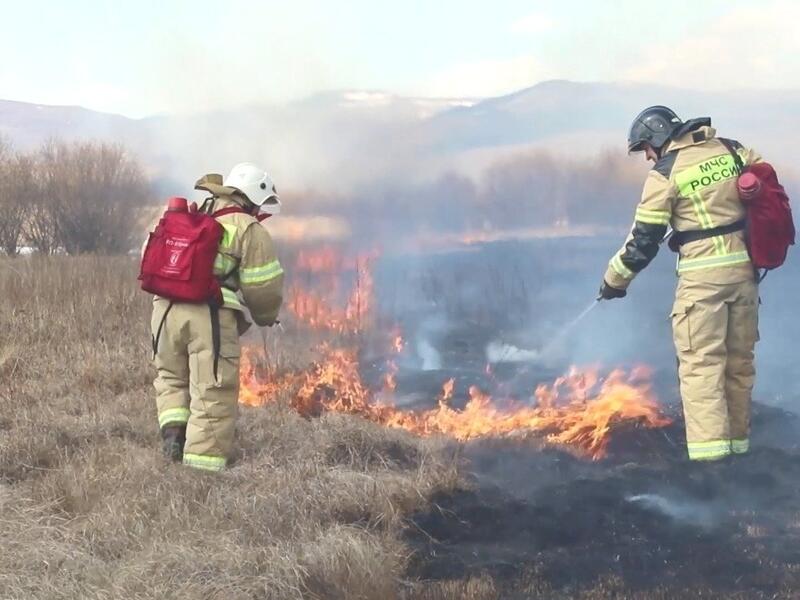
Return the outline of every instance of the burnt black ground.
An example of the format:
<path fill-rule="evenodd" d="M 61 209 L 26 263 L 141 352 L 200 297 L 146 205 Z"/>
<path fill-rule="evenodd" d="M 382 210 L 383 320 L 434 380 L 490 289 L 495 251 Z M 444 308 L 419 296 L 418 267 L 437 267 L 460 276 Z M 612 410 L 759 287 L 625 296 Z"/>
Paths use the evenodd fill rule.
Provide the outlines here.
<path fill-rule="evenodd" d="M 589 464 L 557 449 L 540 449 L 522 441 L 482 442 L 461 449 L 472 484 L 454 496 L 437 498 L 437 507 L 409 522 L 408 539 L 416 550 L 411 572 L 422 579 L 449 580 L 487 572 L 497 578 L 503 600 L 536 597 L 571 598 L 609 578 L 621 580 L 626 595 L 614 595 L 617 588 L 591 598 L 773 597 L 800 598 L 800 459 L 798 418 L 765 405 L 755 405 L 751 453 L 722 464 L 690 464 L 685 456 L 674 353 L 669 316 L 676 284 L 674 255 L 664 249 L 632 285 L 626 299 L 601 303 L 541 360 L 494 366 L 497 382 L 516 382 L 506 393 L 526 399 L 537 383 L 550 383 L 570 366 L 600 365 L 602 370 L 644 364 L 654 368 L 653 387 L 679 420 L 668 429 L 615 431 L 609 459 Z M 505 241 L 423 256 L 400 254 L 383 258 L 376 271 L 378 302 L 390 324 L 399 323 L 409 344 L 399 359 L 397 398 L 404 408 L 429 408 L 446 378 L 457 377 L 453 406 L 463 406 L 470 383 L 490 392 L 501 391 L 485 380 L 486 344 L 497 341 L 532 350 L 550 349 L 550 344 L 595 296 L 610 257 L 619 247 L 626 232 L 618 236 Z M 756 349 L 757 378 L 754 397 L 771 406 L 800 411 L 800 379 L 795 378 L 800 321 L 795 314 L 800 290 L 800 261 L 790 260 L 761 284 L 760 341 Z M 441 369 L 424 372 L 418 346 L 424 340 L 441 354 Z M 553 594 L 519 592 L 531 578 L 551 583 Z M 374 383 L 379 384 L 383 360 L 377 362 Z"/>
<path fill-rule="evenodd" d="M 483 442 L 466 446 L 463 454 L 467 469 L 473 474 L 469 488 L 452 495 L 437 497 L 431 511 L 412 517 L 407 537 L 416 550 L 411 574 L 423 579 L 458 579 L 487 572 L 510 591 L 533 572 L 554 590 L 569 594 L 588 589 L 607 577 L 617 577 L 629 592 L 663 589 L 683 598 L 689 589 L 704 597 L 800 598 L 800 452 L 796 444 L 797 418 L 781 410 L 758 405 L 754 409 L 753 448 L 749 454 L 716 463 L 693 463 L 684 457 L 682 422 L 656 431 L 631 427 L 615 433 L 608 458 L 592 463 L 558 450 L 535 448 L 520 442 Z"/>

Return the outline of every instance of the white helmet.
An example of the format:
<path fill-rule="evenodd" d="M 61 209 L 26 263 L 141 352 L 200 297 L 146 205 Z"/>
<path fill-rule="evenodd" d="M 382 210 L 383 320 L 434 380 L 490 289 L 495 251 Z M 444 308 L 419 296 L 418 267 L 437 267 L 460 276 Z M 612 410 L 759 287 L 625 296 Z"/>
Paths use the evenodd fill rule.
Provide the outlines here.
<path fill-rule="evenodd" d="M 279 214 L 281 204 L 273 181 L 265 171 L 253 163 L 241 163 L 234 166 L 227 178 L 223 181 L 223 185 L 234 188 L 246 196 L 249 201 L 258 206 L 265 212 L 271 214 Z"/>

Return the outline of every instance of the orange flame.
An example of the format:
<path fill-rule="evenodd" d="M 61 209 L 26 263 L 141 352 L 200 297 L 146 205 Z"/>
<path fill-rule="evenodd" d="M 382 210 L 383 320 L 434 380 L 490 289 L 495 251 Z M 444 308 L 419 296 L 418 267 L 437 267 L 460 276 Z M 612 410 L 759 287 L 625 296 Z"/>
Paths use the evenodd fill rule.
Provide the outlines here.
<path fill-rule="evenodd" d="M 383 379 L 383 388 L 385 392 L 394 392 L 397 386 L 396 377 L 399 370 L 397 364 L 393 361 L 389 361 L 388 366 L 388 371 L 384 374 Z"/>
<path fill-rule="evenodd" d="M 240 366 L 240 376 L 239 403 L 249 406 L 259 406 L 264 404 L 266 399 L 275 400 L 283 393 L 292 391 L 302 380 L 302 374 L 294 372 L 279 373 L 262 363 L 261 348 L 251 347 L 245 347 L 242 351 Z"/>
<path fill-rule="evenodd" d="M 360 377 L 356 351 L 326 348 L 324 358 L 305 372 L 278 377 L 273 384 L 253 384 L 250 377 L 254 371 L 250 362 L 253 353 L 247 352 L 243 355 L 242 382 L 242 403 L 251 404 L 271 402 L 275 390 L 293 386 L 300 389 L 292 396 L 291 405 L 302 414 L 309 416 L 331 411 L 355 414 L 387 426 L 401 428 L 422 436 L 441 434 L 463 441 L 489 437 L 537 437 L 548 443 L 567 446 L 592 459 L 605 457 L 612 428 L 621 422 L 632 422 L 649 428 L 665 426 L 671 421 L 662 415 L 643 371 L 634 369 L 629 376 L 617 369 L 602 379 L 596 369 L 584 372 L 575 369 L 549 386 L 539 386 L 535 392 L 536 405 L 532 406 L 514 401 L 499 403 L 475 385 L 468 388 L 469 399 L 463 409 L 452 408 L 449 403 L 453 396 L 455 379 L 445 382 L 437 407 L 426 410 L 414 411 L 378 404 Z"/>
<path fill-rule="evenodd" d="M 405 429 L 419 435 L 446 435 L 458 440 L 469 440 L 487 437 L 535 437 L 549 443 L 567 446 L 595 460 L 605 456 L 613 427 L 629 421 L 649 428 L 668 425 L 670 420 L 663 416 L 649 385 L 649 371 L 638 367 L 627 374 L 617 369 L 603 379 L 597 369 L 582 371 L 574 369 L 548 386 L 539 386 L 533 393 L 535 404 L 512 401 L 499 402 L 473 384 L 469 389 L 467 402 L 461 410 L 452 406 L 456 381 L 452 378 L 444 383 L 436 406 L 426 410 L 405 410 L 377 401 L 395 393 L 399 368 L 394 359 L 389 359 L 382 381 L 383 398 L 368 388 L 360 376 L 357 348 L 320 347 L 322 358 L 306 370 L 284 372 L 269 366 L 255 348 L 245 348 L 242 355 L 240 374 L 240 402 L 254 407 L 283 397 L 303 416 L 315 416 L 327 411 L 351 413 L 386 426 Z M 372 325 L 373 287 L 370 263 L 375 254 L 346 259 L 330 247 L 319 251 L 299 253 L 295 265 L 288 308 L 299 322 L 310 328 L 339 333 L 359 333 Z M 401 354 L 406 343 L 397 328 L 389 334 L 391 352 Z M 342 273 L 346 271 L 353 273 L 354 284 L 346 294 L 341 294 Z M 334 305 L 335 298 L 347 297 L 344 307 Z M 495 379 L 492 369 L 487 364 L 486 373 L 490 381 Z"/>
<path fill-rule="evenodd" d="M 363 254 L 353 259 L 346 259 L 342 254 L 331 248 L 324 248 L 317 251 L 305 251 L 299 253 L 293 269 L 294 279 L 289 291 L 288 309 L 298 321 L 311 328 L 342 333 L 356 333 L 368 327 L 372 308 L 373 290 L 374 286 L 370 266 L 374 254 Z M 340 294 L 340 283 L 345 272 L 353 272 L 354 282 L 343 308 L 334 306 L 334 301 Z M 301 284 L 300 279 L 305 275 L 318 277 L 314 291 Z"/>

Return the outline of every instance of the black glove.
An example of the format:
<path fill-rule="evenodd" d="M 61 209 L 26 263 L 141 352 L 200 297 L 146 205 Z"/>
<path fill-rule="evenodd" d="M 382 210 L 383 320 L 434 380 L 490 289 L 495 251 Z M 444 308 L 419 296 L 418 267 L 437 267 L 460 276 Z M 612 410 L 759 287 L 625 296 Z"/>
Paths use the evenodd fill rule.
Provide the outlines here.
<path fill-rule="evenodd" d="M 626 297 L 627 291 L 610 286 L 607 282 L 603 281 L 599 293 L 598 300 L 607 300 Z"/>

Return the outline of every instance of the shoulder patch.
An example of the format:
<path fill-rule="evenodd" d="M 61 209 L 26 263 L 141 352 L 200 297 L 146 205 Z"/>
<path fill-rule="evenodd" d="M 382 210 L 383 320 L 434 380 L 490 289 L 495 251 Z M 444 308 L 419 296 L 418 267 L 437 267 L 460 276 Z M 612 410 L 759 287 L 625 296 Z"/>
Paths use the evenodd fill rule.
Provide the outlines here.
<path fill-rule="evenodd" d="M 678 153 L 678 151 L 668 152 L 668 153 L 656 162 L 652 169 L 662 175 L 666 178 L 669 179 L 675 163 Z"/>

